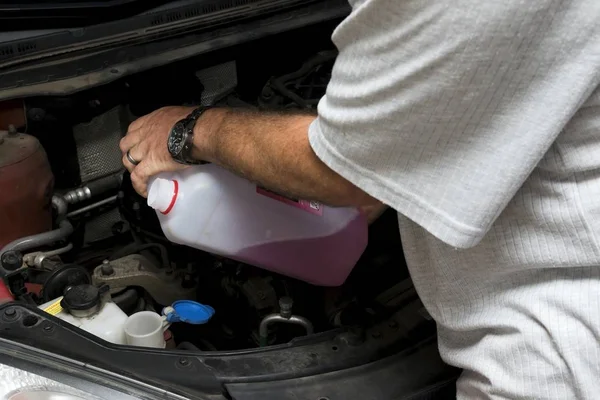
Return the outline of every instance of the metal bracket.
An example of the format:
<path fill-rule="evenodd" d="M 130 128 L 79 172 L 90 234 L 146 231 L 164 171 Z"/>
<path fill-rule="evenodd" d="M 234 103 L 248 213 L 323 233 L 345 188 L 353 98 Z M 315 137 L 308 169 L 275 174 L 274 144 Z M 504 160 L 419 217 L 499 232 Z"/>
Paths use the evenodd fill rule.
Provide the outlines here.
<path fill-rule="evenodd" d="M 110 268 L 103 264 L 95 268 L 93 273 L 92 280 L 95 285 L 104 284 L 110 285 L 111 293 L 116 293 L 128 287 L 135 286 L 141 287 L 146 290 L 151 297 L 158 303 L 162 305 L 169 305 L 178 300 L 195 300 L 196 291 L 196 287 L 182 287 L 183 278 L 176 273 L 164 270 L 157 267 L 147 258 L 138 254 L 134 254 L 110 261 Z"/>

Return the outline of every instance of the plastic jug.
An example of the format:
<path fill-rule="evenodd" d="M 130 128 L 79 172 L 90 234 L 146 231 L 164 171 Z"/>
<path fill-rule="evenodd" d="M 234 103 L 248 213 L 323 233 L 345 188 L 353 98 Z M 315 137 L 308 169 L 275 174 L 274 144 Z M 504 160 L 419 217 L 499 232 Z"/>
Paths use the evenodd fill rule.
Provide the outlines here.
<path fill-rule="evenodd" d="M 322 286 L 338 286 L 344 282 L 366 247 L 368 230 L 366 218 L 356 209 L 327 207 L 315 202 L 287 198 L 263 189 L 248 181 L 214 164 L 205 164 L 170 173 L 161 173 L 149 182 L 148 205 L 156 210 L 165 236 L 172 242 L 186 245 Z"/>

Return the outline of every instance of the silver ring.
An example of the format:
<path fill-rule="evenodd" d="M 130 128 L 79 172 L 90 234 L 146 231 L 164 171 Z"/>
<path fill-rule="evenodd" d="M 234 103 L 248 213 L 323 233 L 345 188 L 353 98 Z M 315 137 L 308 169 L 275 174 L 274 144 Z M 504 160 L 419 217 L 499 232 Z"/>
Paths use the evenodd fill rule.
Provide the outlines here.
<path fill-rule="evenodd" d="M 129 149 L 126 153 L 126 157 L 130 163 L 136 166 L 141 162 L 136 160 L 131 156 L 130 151 L 132 149 Z"/>

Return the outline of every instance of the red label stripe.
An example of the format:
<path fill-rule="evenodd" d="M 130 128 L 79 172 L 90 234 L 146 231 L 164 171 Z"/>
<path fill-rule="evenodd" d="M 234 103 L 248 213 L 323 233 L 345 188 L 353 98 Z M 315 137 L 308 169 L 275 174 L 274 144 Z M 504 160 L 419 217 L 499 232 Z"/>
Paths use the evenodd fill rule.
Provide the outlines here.
<path fill-rule="evenodd" d="M 178 181 L 176 180 L 173 181 L 174 185 L 174 190 L 172 198 L 170 203 L 166 210 L 160 212 L 164 215 L 167 215 L 173 208 L 176 202 L 178 194 Z"/>

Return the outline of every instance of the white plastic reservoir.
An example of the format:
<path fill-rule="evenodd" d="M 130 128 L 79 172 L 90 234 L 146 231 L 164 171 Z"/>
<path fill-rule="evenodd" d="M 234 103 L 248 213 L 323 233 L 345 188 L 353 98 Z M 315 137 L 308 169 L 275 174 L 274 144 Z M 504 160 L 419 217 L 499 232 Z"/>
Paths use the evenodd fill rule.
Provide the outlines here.
<path fill-rule="evenodd" d="M 77 327 L 111 343 L 120 344 L 126 344 L 124 329 L 124 324 L 128 317 L 115 303 L 109 301 L 102 305 L 98 312 L 88 317 L 77 317 L 72 315 L 62 308 L 61 303 L 62 297 L 41 305 L 39 308 Z"/>

